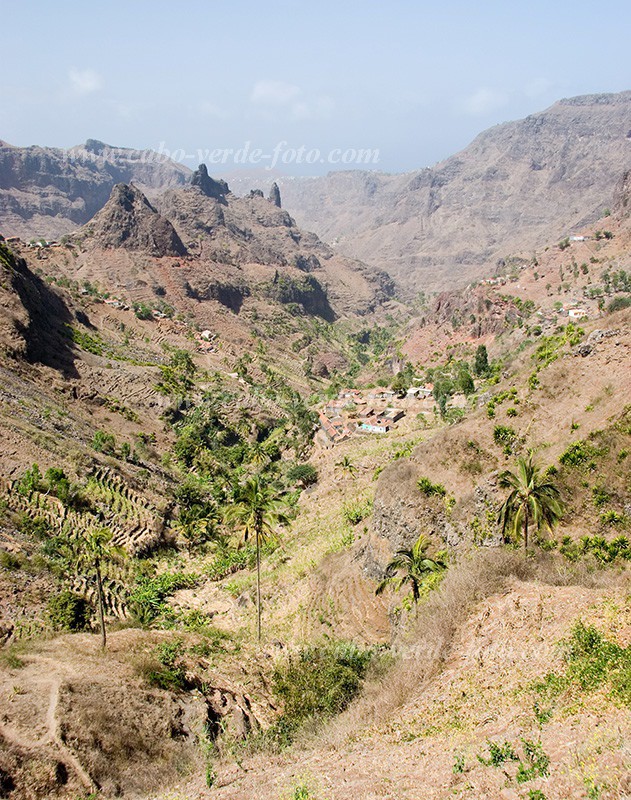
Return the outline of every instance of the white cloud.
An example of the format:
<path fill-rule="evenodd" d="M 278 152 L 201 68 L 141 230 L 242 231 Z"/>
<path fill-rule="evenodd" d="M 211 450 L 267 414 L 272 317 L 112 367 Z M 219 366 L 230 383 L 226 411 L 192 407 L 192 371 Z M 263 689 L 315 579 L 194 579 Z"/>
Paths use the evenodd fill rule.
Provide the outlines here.
<path fill-rule="evenodd" d="M 462 108 L 467 114 L 474 115 L 480 115 L 488 113 L 497 109 L 503 106 L 507 103 L 508 99 L 507 95 L 497 90 L 486 87 L 480 87 L 462 101 Z"/>
<path fill-rule="evenodd" d="M 73 92 L 78 95 L 86 95 L 94 92 L 98 90 L 102 87 L 102 79 L 94 70 L 90 69 L 80 70 L 74 69 L 70 69 L 68 75 L 70 81 L 70 85 Z"/>
<path fill-rule="evenodd" d="M 329 96 L 320 96 L 311 101 L 301 100 L 292 104 L 291 109 L 291 117 L 295 120 L 312 120 L 329 119 L 334 109 L 334 101 Z"/>
<path fill-rule="evenodd" d="M 262 80 L 256 82 L 252 90 L 250 97 L 251 102 L 258 105 L 279 106 L 285 106 L 289 104 L 302 94 L 301 89 L 295 85 L 280 81 L 268 80 Z"/>
<path fill-rule="evenodd" d="M 324 95 L 312 97 L 306 95 L 300 87 L 282 81 L 262 80 L 255 83 L 250 96 L 250 100 L 252 104 L 259 107 L 264 114 L 271 113 L 272 108 L 277 114 L 280 109 L 286 111 L 290 120 L 299 121 L 326 119 L 330 117 L 334 108 L 334 102 L 331 97 Z"/>

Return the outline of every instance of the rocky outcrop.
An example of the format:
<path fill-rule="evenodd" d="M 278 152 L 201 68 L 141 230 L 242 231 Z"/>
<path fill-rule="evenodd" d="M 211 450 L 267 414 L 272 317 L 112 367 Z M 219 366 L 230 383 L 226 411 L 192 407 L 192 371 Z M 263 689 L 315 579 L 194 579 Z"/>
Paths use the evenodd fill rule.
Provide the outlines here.
<path fill-rule="evenodd" d="M 181 256 L 186 254 L 186 249 L 171 223 L 159 214 L 142 192 L 132 185 L 118 184 L 113 189 L 110 198 L 104 207 L 81 232 L 79 238 L 99 247 L 108 248 L 122 248 L 144 252 L 153 256 Z"/>
<path fill-rule="evenodd" d="M 625 218 L 631 215 L 631 169 L 625 171 L 616 187 L 614 195 L 614 211 L 617 216 L 621 218 Z"/>
<path fill-rule="evenodd" d="M 316 278 L 310 275 L 299 281 L 283 276 L 276 272 L 273 280 L 262 288 L 265 295 L 283 304 L 295 304 L 301 306 L 306 313 L 320 317 L 325 320 L 331 322 L 335 320 L 336 316 L 331 306 L 326 292 Z"/>
<path fill-rule="evenodd" d="M 208 197 L 224 202 L 226 201 L 226 196 L 230 191 L 227 183 L 222 180 L 215 180 L 209 176 L 206 165 L 202 163 L 193 174 L 190 181 L 191 185 L 199 188 L 202 193 Z"/>
<path fill-rule="evenodd" d="M 276 207 L 281 208 L 281 197 L 280 190 L 278 185 L 275 181 L 271 187 L 269 197 L 268 196 L 269 201 L 273 203 Z"/>
<path fill-rule="evenodd" d="M 197 263 L 193 274 L 186 278 L 197 298 L 208 298 L 208 287 L 220 286 L 220 294 L 214 298 L 238 313 L 244 294 L 239 290 L 240 298 L 231 291 L 227 293 L 225 287 L 242 287 L 247 284 L 242 273 L 254 266 L 271 268 L 265 272 L 256 268 L 257 279 L 249 284 L 253 296 L 260 292 L 267 297 L 286 304 L 299 304 L 305 312 L 331 320 L 344 313 L 366 314 L 393 296 L 394 285 L 390 276 L 356 261 L 340 257 L 314 234 L 300 229 L 288 213 L 262 197 L 257 190 L 244 197 L 239 197 L 230 192 L 226 185 L 207 194 L 201 190 L 208 180 L 205 168 L 200 168 L 196 174 L 195 185 L 167 192 L 155 203 L 161 214 L 171 221 Z M 210 275 L 204 264 L 221 265 L 222 276 Z"/>
<path fill-rule="evenodd" d="M 461 291 L 453 291 L 443 292 L 438 295 L 426 319 L 440 325 L 451 324 L 454 329 L 462 327 L 469 330 L 472 336 L 476 338 L 499 333 L 505 329 L 507 321 L 510 325 L 516 322 L 519 316 L 519 308 L 510 300 L 503 299 L 483 285 Z"/>

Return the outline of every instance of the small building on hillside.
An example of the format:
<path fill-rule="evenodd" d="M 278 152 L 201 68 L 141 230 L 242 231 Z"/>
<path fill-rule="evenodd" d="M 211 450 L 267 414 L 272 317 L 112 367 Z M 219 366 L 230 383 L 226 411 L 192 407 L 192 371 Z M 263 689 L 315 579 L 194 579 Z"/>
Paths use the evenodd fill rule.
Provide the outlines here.
<path fill-rule="evenodd" d="M 405 416 L 405 412 L 401 409 L 395 408 L 387 408 L 381 416 L 382 418 L 391 422 L 396 422 Z"/>
<path fill-rule="evenodd" d="M 424 398 L 432 396 L 432 388 L 428 388 L 427 386 L 417 386 L 415 387 L 410 387 L 407 391 L 406 395 L 410 398 L 416 397 L 419 398 Z"/>
<path fill-rule="evenodd" d="M 342 420 L 330 420 L 325 414 L 321 413 L 319 414 L 320 428 L 323 433 L 325 438 L 329 443 L 334 444 L 345 440 L 351 436 L 351 432 Z"/>
<path fill-rule="evenodd" d="M 338 417 L 342 414 L 342 410 L 352 401 L 349 400 L 330 400 L 326 405 L 324 409 L 324 413 L 327 417 L 332 418 Z"/>
<path fill-rule="evenodd" d="M 391 420 L 377 417 L 369 417 L 365 418 L 360 418 L 357 423 L 357 429 L 360 431 L 364 431 L 372 433 L 386 433 L 390 431 L 391 427 Z"/>
<path fill-rule="evenodd" d="M 568 317 L 571 319 L 580 319 L 589 316 L 588 311 L 583 308 L 575 307 L 577 308 L 572 308 L 568 309 Z"/>

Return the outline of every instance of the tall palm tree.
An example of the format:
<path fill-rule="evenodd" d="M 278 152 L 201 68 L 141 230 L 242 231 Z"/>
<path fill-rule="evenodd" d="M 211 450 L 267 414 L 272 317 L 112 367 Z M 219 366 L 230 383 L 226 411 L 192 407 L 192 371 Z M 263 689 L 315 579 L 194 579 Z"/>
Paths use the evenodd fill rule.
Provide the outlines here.
<path fill-rule="evenodd" d="M 262 611 L 261 600 L 261 546 L 264 541 L 273 535 L 277 526 L 288 524 L 290 520 L 290 510 L 286 492 L 280 491 L 270 479 L 260 474 L 248 476 L 243 483 L 236 487 L 233 503 L 226 508 L 225 521 L 242 530 L 244 543 L 254 537 L 256 546 L 257 590 L 257 636 L 260 643 L 262 636 L 261 615 Z"/>
<path fill-rule="evenodd" d="M 498 482 L 500 487 L 511 490 L 499 511 L 498 522 L 505 538 L 510 531 L 516 537 L 521 529 L 525 550 L 528 550 L 529 531 L 532 524 L 537 532 L 547 527 L 550 531 L 563 515 L 563 507 L 558 489 L 532 460 L 532 451 L 526 458 L 519 456 L 515 472 L 507 470 L 500 474 Z"/>
<path fill-rule="evenodd" d="M 385 575 L 376 590 L 376 594 L 381 594 L 390 583 L 395 591 L 399 591 L 404 584 L 409 584 L 412 590 L 413 600 L 416 604 L 420 598 L 420 590 L 425 579 L 432 573 L 440 572 L 446 568 L 445 556 L 438 555 L 434 558 L 430 558 L 425 554 L 431 542 L 427 537 L 421 534 L 410 549 L 399 549 L 386 567 Z"/>
<path fill-rule="evenodd" d="M 125 556 L 125 551 L 112 543 L 112 533 L 106 528 L 88 530 L 84 535 L 60 537 L 57 547 L 57 555 L 62 561 L 62 568 L 68 575 L 79 574 L 94 578 L 96 585 L 100 629 L 103 650 L 106 648 L 105 605 L 105 597 L 103 583 L 104 570 L 108 571 L 111 565 L 122 561 Z"/>

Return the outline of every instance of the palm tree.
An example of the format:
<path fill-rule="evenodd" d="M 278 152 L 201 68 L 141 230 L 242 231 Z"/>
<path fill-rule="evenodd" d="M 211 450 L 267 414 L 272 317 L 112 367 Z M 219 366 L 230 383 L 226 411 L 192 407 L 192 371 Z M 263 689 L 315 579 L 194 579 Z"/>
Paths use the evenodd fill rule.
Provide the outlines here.
<path fill-rule="evenodd" d="M 175 530 L 186 540 L 189 550 L 204 544 L 215 536 L 217 524 L 219 520 L 216 507 L 206 503 L 197 503 L 180 511 L 179 517 L 174 526 Z"/>
<path fill-rule="evenodd" d="M 353 478 L 357 472 L 357 468 L 347 454 L 341 460 L 335 463 L 335 466 L 346 472 Z"/>
<path fill-rule="evenodd" d="M 93 575 L 96 583 L 100 629 L 103 649 L 106 649 L 105 602 L 103 583 L 103 571 L 108 569 L 111 564 L 121 561 L 125 555 L 124 550 L 112 543 L 112 533 L 106 528 L 91 529 L 83 535 L 61 539 L 58 544 L 58 557 L 61 557 L 64 571 L 68 574 L 83 574 L 88 576 Z"/>
<path fill-rule="evenodd" d="M 233 504 L 226 509 L 225 520 L 242 531 L 244 543 L 254 536 L 256 545 L 257 589 L 257 635 L 260 643 L 262 637 L 261 620 L 261 572 L 260 565 L 261 545 L 268 538 L 274 534 L 276 526 L 288 524 L 290 517 L 290 510 L 285 491 L 279 491 L 271 481 L 260 474 L 248 476 L 245 482 L 236 487 Z"/>
<path fill-rule="evenodd" d="M 505 539 L 509 531 L 515 536 L 522 530 L 525 551 L 528 549 L 529 529 L 532 523 L 538 533 L 544 527 L 551 530 L 560 519 L 563 513 L 563 507 L 558 489 L 532 460 L 532 451 L 526 458 L 518 457 L 516 472 L 507 470 L 500 474 L 498 482 L 500 487 L 511 490 L 499 511 L 498 521 Z"/>
<path fill-rule="evenodd" d="M 408 583 L 412 590 L 413 600 L 416 604 L 420 598 L 421 587 L 426 578 L 432 573 L 440 572 L 446 568 L 445 557 L 441 555 L 431 558 L 425 555 L 431 541 L 425 536 L 421 534 L 411 548 L 398 550 L 386 568 L 384 577 L 376 589 L 376 594 L 381 594 L 388 585 L 392 584 L 395 591 L 399 591 L 404 584 Z"/>

